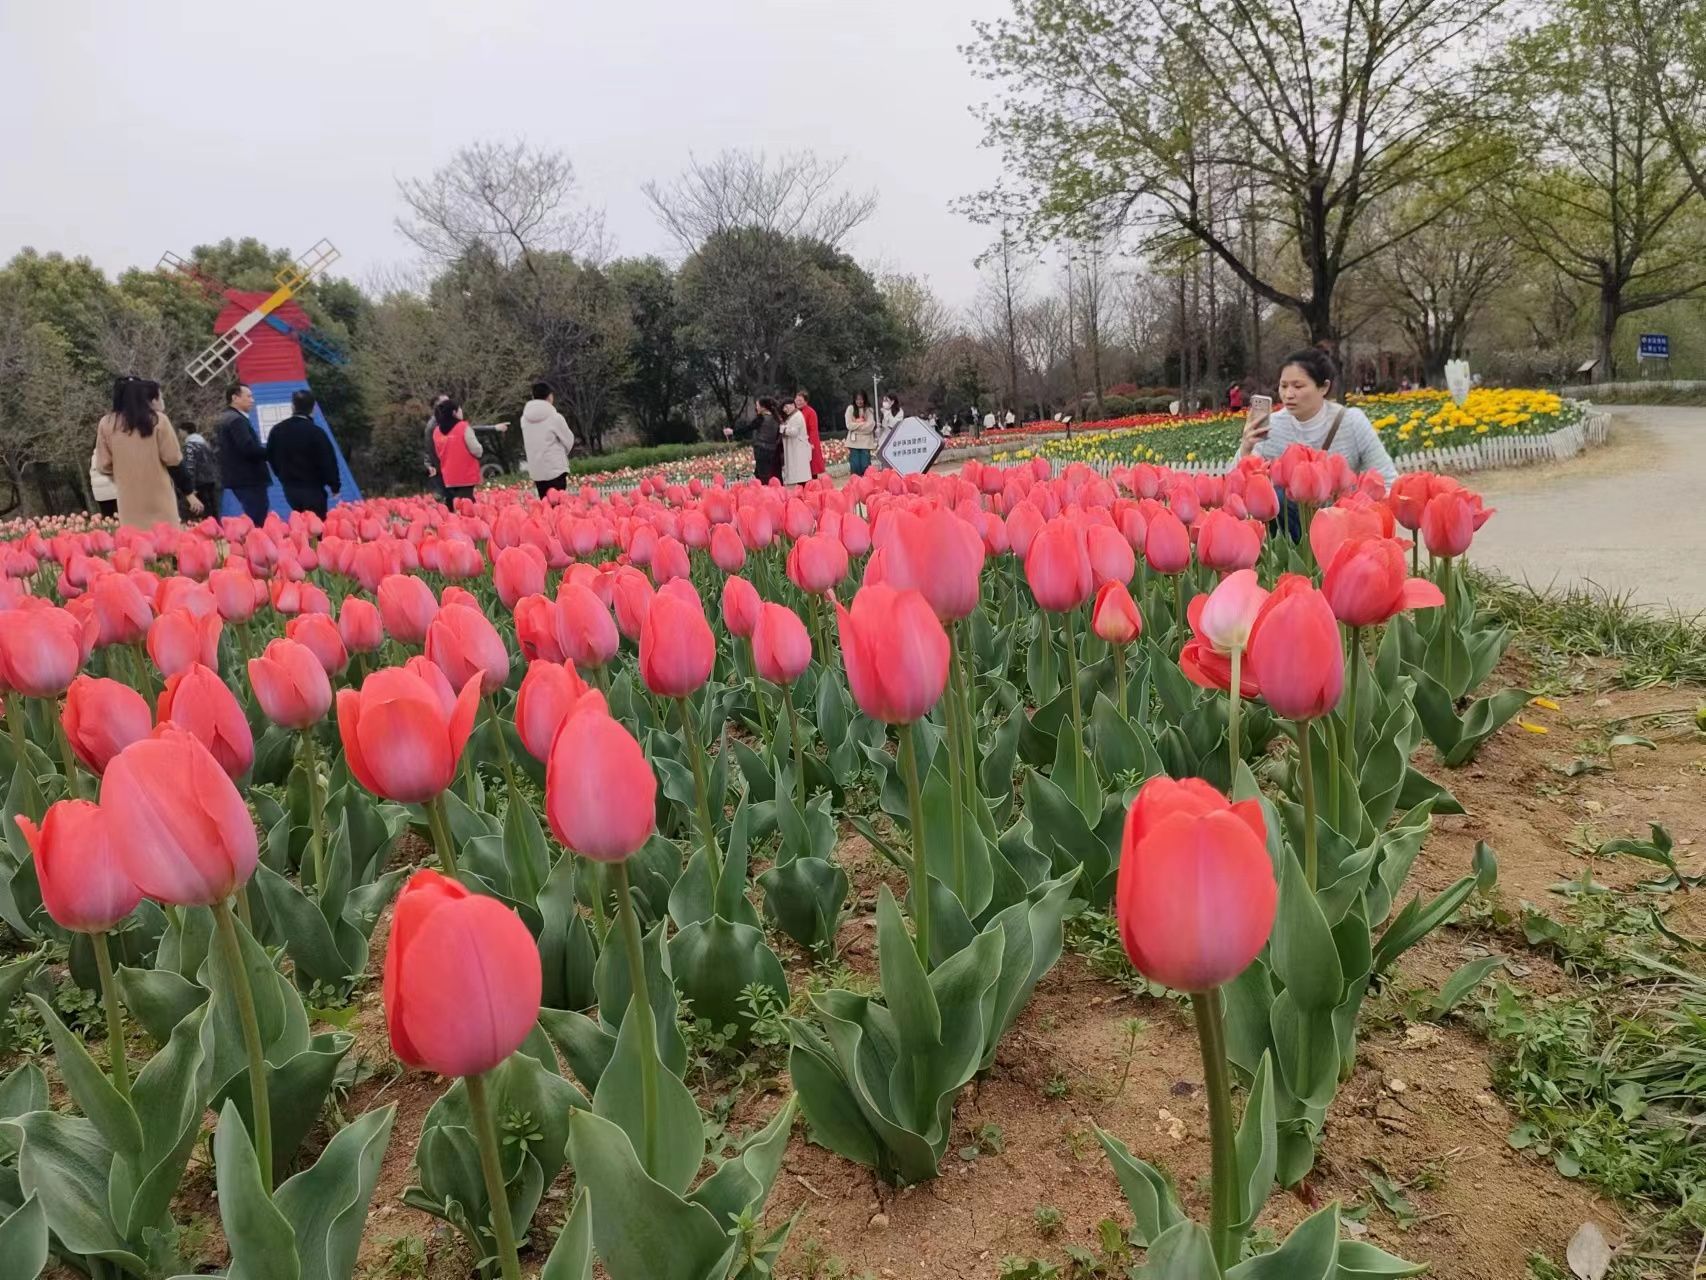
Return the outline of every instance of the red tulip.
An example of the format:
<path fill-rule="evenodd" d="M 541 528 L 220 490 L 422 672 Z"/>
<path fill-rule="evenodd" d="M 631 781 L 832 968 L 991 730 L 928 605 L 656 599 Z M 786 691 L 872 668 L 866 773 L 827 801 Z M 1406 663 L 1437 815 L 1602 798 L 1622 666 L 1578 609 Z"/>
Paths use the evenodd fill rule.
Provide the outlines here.
<path fill-rule="evenodd" d="M 1005 524 L 1010 546 L 1014 554 L 1022 558 L 1027 557 L 1033 540 L 1046 523 L 1039 509 L 1026 498 L 1013 506 L 1007 516 Z"/>
<path fill-rule="evenodd" d="M 1135 556 L 1131 545 L 1120 531 L 1111 525 L 1095 523 L 1086 528 L 1086 539 L 1093 580 L 1099 587 L 1111 583 L 1128 584 L 1135 572 Z"/>
<path fill-rule="evenodd" d="M 1141 615 L 1125 583 L 1121 581 L 1109 580 L 1097 590 L 1091 618 L 1092 631 L 1104 642 L 1118 646 L 1129 644 L 1140 635 L 1142 627 Z"/>
<path fill-rule="evenodd" d="M 507 648 L 490 620 L 477 609 L 455 604 L 440 610 L 428 629 L 425 648 L 426 656 L 443 670 L 452 687 L 461 688 L 473 676 L 480 677 L 482 693 L 489 695 L 502 688 L 509 675 L 510 663 Z"/>
<path fill-rule="evenodd" d="M 368 653 L 377 651 L 384 641 L 383 622 L 378 608 L 371 602 L 359 596 L 349 596 L 342 602 L 338 617 L 339 634 L 348 653 Z"/>
<path fill-rule="evenodd" d="M 566 847 L 586 857 L 608 862 L 624 860 L 643 847 L 655 830 L 657 780 L 645 754 L 631 733 L 610 716 L 597 693 L 588 693 L 572 708 L 556 734 L 547 764 L 546 813 L 551 830 Z"/>
<path fill-rule="evenodd" d="M 515 707 L 515 723 L 518 734 L 527 751 L 543 764 L 548 761 L 552 743 L 558 729 L 570 710 L 587 691 L 587 687 L 573 668 L 554 661 L 539 660 L 529 664 L 521 684 Z"/>
<path fill-rule="evenodd" d="M 866 715 L 890 724 L 907 724 L 925 717 L 941 698 L 948 678 L 949 646 L 946 633 L 926 599 L 916 591 L 897 591 L 884 583 L 862 587 L 854 597 L 851 610 L 836 603 L 838 630 L 849 682 L 855 700 Z"/>
<path fill-rule="evenodd" d="M 383 974 L 383 1001 L 393 1052 L 405 1065 L 447 1076 L 476 1076 L 501 1064 L 526 1041 L 538 1018 L 542 993 L 542 966 L 536 942 L 518 914 L 494 898 L 474 893 L 436 871 L 424 868 L 411 876 L 398 898 L 388 941 Z"/>
<path fill-rule="evenodd" d="M 90 584 L 89 593 L 98 627 L 97 645 L 102 646 L 136 643 L 142 639 L 153 619 L 153 610 L 137 584 L 126 575 L 118 573 L 102 573 Z"/>
<path fill-rule="evenodd" d="M 746 554 L 739 535 L 731 524 L 718 524 L 710 530 L 709 549 L 712 562 L 727 575 L 737 572 L 744 566 Z"/>
<path fill-rule="evenodd" d="M 761 608 L 751 637 L 757 674 L 762 678 L 778 685 L 790 685 L 809 666 L 813 656 L 810 636 L 797 614 L 785 606 L 766 602 Z"/>
<path fill-rule="evenodd" d="M 986 554 L 981 536 L 971 524 L 946 510 L 936 508 L 921 516 L 897 509 L 892 517 L 878 521 L 879 546 L 866 567 L 865 584 L 886 583 L 898 590 L 916 590 L 923 594 L 943 623 L 964 619 L 977 607 L 980 590 L 980 576 Z"/>
<path fill-rule="evenodd" d="M 312 652 L 328 676 L 339 675 L 347 666 L 349 660 L 340 626 L 329 615 L 317 613 L 305 613 L 289 620 L 284 628 L 286 637 L 302 645 Z"/>
<path fill-rule="evenodd" d="M 1251 568 L 1259 558 L 1262 542 L 1261 525 L 1238 518 L 1225 509 L 1215 509 L 1204 514 L 1198 524 L 1196 549 L 1199 562 L 1206 567 L 1223 573 Z"/>
<path fill-rule="evenodd" d="M 654 582 L 660 587 L 672 580 L 691 578 L 691 560 L 686 547 L 673 537 L 661 536 L 659 540 L 650 564 Z"/>
<path fill-rule="evenodd" d="M 116 680 L 78 675 L 67 689 L 61 724 L 77 758 L 96 775 L 103 774 L 110 760 L 130 743 L 148 737 L 154 727 L 147 701 L 130 686 Z"/>
<path fill-rule="evenodd" d="M 762 601 L 753 585 L 744 578 L 737 575 L 732 575 L 725 581 L 721 603 L 723 620 L 731 635 L 744 639 L 750 639 L 757 622 Z"/>
<path fill-rule="evenodd" d="M 1128 814 L 1122 842 L 1116 894 L 1116 911 L 1123 944 L 1134 966 L 1150 980 L 1180 992 L 1205 992 L 1235 979 L 1258 956 L 1273 930 L 1278 890 L 1266 844 L 1266 829 L 1259 803 L 1253 799 L 1231 804 L 1213 787 L 1197 778 L 1178 781 L 1163 776 L 1151 779 L 1142 787 Z"/>
<path fill-rule="evenodd" d="M 1279 500 L 1272 481 L 1266 474 L 1255 473 L 1248 476 L 1243 493 L 1243 500 L 1250 516 L 1265 523 L 1276 518 L 1279 510 Z"/>
<path fill-rule="evenodd" d="M 851 558 L 868 554 L 872 545 L 871 529 L 864 517 L 854 513 L 848 513 L 842 520 L 840 534 L 843 545 Z"/>
<path fill-rule="evenodd" d="M 1322 589 L 1337 618 L 1348 626 L 1361 627 L 1379 624 L 1408 609 L 1440 607 L 1446 602 L 1439 587 L 1424 578 L 1407 576 L 1406 558 L 1401 544 L 1392 538 L 1352 539 L 1341 545 L 1325 574 Z"/>
<path fill-rule="evenodd" d="M 1436 557 L 1455 557 L 1464 554 L 1470 547 L 1474 534 L 1495 511 L 1483 507 L 1479 496 L 1460 488 L 1443 491 L 1430 498 L 1422 513 L 1421 532 L 1430 554 Z"/>
<path fill-rule="evenodd" d="M 493 564 L 493 582 L 499 597 L 506 608 L 513 609 L 517 601 L 526 596 L 542 593 L 545 587 L 547 564 L 544 554 L 538 547 L 525 544 L 507 547 L 498 552 Z"/>
<path fill-rule="evenodd" d="M 557 595 L 556 638 L 562 649 L 565 660 L 582 669 L 591 670 L 601 667 L 613 657 L 619 648 L 620 638 L 610 610 L 592 589 L 578 582 L 568 582 L 561 587 Z"/>
<path fill-rule="evenodd" d="M 424 581 L 411 575 L 394 573 L 380 581 L 377 597 L 377 604 L 386 633 L 405 646 L 417 646 L 424 643 L 429 626 L 439 610 L 439 604 Z"/>
<path fill-rule="evenodd" d="M 1188 530 L 1173 511 L 1166 509 L 1157 509 L 1148 517 L 1145 544 L 1146 562 L 1153 571 L 1165 575 L 1179 574 L 1189 567 L 1191 559 L 1191 544 Z"/>
<path fill-rule="evenodd" d="M 621 566 L 616 573 L 612 591 L 616 624 L 623 636 L 637 643 L 644 629 L 645 621 L 656 592 L 649 579 L 643 574 L 629 566 Z"/>
<path fill-rule="evenodd" d="M 234 694 L 215 671 L 199 663 L 193 663 L 182 671 L 168 677 L 157 703 L 157 720 L 161 726 L 169 722 L 193 735 L 208 750 L 230 777 L 239 778 L 249 770 L 254 758 L 253 736 L 246 717 Z"/>
<path fill-rule="evenodd" d="M 715 641 L 702 609 L 672 592 L 660 592 L 653 599 L 640 637 L 639 652 L 640 672 L 648 688 L 658 696 L 679 698 L 687 696 L 702 686 L 711 673 L 715 657 Z"/>
<path fill-rule="evenodd" d="M 1039 607 L 1050 612 L 1071 612 L 1087 602 L 1095 587 L 1086 532 L 1082 525 L 1068 518 L 1059 517 L 1049 521 L 1036 533 L 1025 556 L 1025 569 L 1027 580 Z"/>
<path fill-rule="evenodd" d="M 847 550 L 838 537 L 825 534 L 812 534 L 800 538 L 790 549 L 786 563 L 788 578 L 807 595 L 821 594 L 838 586 L 846 576 L 849 560 Z"/>
<path fill-rule="evenodd" d="M 131 913 L 140 902 L 141 892 L 121 867 L 102 807 L 87 800 L 60 800 L 48 808 L 40 829 L 23 813 L 14 818 L 30 847 L 43 905 L 52 919 L 64 929 L 87 933 L 106 933 Z"/>
<path fill-rule="evenodd" d="M 0 631 L 0 687 L 10 688 L 29 697 L 55 698 L 67 689 L 90 654 L 99 633 L 99 623 L 93 614 L 81 618 L 67 610 L 42 603 L 35 607 L 21 607 L 5 611 Z"/>
<path fill-rule="evenodd" d="M 1436 491 L 1433 483 L 1436 477 L 1426 472 L 1410 472 L 1399 476 L 1390 488 L 1386 500 L 1392 511 L 1397 524 L 1413 532 L 1420 530 L 1425 507 Z"/>
<path fill-rule="evenodd" d="M 224 901 L 252 876 L 259 856 L 255 825 L 242 798 L 224 768 L 193 733 L 162 724 L 153 736 L 132 743 L 111 760 L 104 777 L 100 805 L 109 822 L 121 869 L 144 895 L 171 906 L 213 905 Z"/>
<path fill-rule="evenodd" d="M 1194 597 L 1187 609 L 1187 619 L 1194 635 L 1182 648 L 1178 664 L 1185 675 L 1201 687 L 1231 691 L 1231 654 L 1246 650 L 1253 625 L 1270 593 L 1261 587 L 1253 570 L 1246 569 L 1227 574 L 1211 593 Z M 1242 697 L 1253 698 L 1260 692 L 1248 662 L 1243 662 L 1240 670 L 1239 689 Z"/>
<path fill-rule="evenodd" d="M 427 802 L 441 794 L 454 779 L 466 742 L 472 731 L 480 693 L 479 675 L 471 675 L 448 711 L 431 685 L 415 672 L 400 668 L 385 668 L 368 677 L 359 690 L 341 689 L 336 698 L 338 726 L 350 772 L 372 794 L 406 804 Z"/>
<path fill-rule="evenodd" d="M 1247 654 L 1252 676 L 1269 706 L 1282 718 L 1305 721 L 1326 714 L 1338 705 L 1344 684 L 1344 655 L 1337 621 L 1325 596 L 1300 575 L 1285 574 L 1261 609 L 1252 628 Z"/>
<path fill-rule="evenodd" d="M 219 613 L 227 622 L 240 622 L 248 620 L 257 608 L 253 577 L 244 564 L 228 564 L 209 574 L 208 584 L 213 593 Z"/>
<path fill-rule="evenodd" d="M 1323 570 L 1332 562 L 1340 547 L 1348 540 L 1391 537 L 1393 525 L 1390 509 L 1383 505 L 1359 507 L 1342 503 L 1319 510 L 1312 518 L 1309 529 L 1309 543 L 1317 565 Z"/>
<path fill-rule="evenodd" d="M 321 720 L 332 706 L 332 691 L 324 664 L 307 645 L 291 638 L 271 640 L 262 656 L 248 661 L 248 674 L 258 702 L 267 718 L 286 729 L 304 730 Z"/>

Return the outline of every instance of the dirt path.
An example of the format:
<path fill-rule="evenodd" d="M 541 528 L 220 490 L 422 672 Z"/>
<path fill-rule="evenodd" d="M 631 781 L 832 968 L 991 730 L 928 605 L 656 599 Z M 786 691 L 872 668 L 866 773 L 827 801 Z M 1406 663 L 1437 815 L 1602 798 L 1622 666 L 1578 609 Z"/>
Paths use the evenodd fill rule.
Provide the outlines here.
<path fill-rule="evenodd" d="M 1499 512 L 1477 536 L 1471 554 L 1476 563 L 1541 588 L 1592 585 L 1646 604 L 1692 614 L 1706 611 L 1706 559 L 1698 553 L 1706 544 L 1706 503 L 1701 502 L 1701 482 L 1706 479 L 1706 407 L 1615 407 L 1611 443 L 1560 464 L 1479 473 L 1468 479 Z"/>

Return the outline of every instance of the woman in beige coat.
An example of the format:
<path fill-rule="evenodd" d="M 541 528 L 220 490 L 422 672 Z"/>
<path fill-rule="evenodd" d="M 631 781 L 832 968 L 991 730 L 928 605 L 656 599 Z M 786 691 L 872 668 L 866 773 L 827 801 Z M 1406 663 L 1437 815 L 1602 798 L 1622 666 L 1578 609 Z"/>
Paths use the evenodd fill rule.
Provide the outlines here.
<path fill-rule="evenodd" d="M 799 407 L 788 401 L 782 406 L 789 412 L 780 429 L 782 440 L 782 481 L 785 486 L 803 485 L 811 480 L 811 459 L 812 449 L 805 418 Z"/>
<path fill-rule="evenodd" d="M 177 497 L 179 489 L 172 471 L 182 464 L 182 452 L 176 432 L 161 406 L 158 383 L 126 376 L 115 387 L 113 412 L 103 417 L 97 427 L 95 469 L 111 476 L 117 491 L 117 513 L 119 524 L 146 530 L 163 523 L 175 527 L 179 524 Z M 191 512 L 200 514 L 200 503 L 192 494 L 188 500 Z"/>

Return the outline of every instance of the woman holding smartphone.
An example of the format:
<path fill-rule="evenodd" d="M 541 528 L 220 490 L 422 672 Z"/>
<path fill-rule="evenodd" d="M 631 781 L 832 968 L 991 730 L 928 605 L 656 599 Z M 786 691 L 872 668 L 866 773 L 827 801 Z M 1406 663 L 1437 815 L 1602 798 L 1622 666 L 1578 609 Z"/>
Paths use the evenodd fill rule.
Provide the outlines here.
<path fill-rule="evenodd" d="M 1290 356 L 1282 366 L 1278 385 L 1282 408 L 1274 411 L 1270 397 L 1252 396 L 1238 456 L 1254 455 L 1266 459 L 1277 459 L 1290 444 L 1296 443 L 1343 456 L 1353 472 L 1377 471 L 1390 487 L 1398 472 L 1366 414 L 1360 409 L 1339 404 L 1330 399 L 1337 373 L 1329 355 L 1313 347 Z"/>

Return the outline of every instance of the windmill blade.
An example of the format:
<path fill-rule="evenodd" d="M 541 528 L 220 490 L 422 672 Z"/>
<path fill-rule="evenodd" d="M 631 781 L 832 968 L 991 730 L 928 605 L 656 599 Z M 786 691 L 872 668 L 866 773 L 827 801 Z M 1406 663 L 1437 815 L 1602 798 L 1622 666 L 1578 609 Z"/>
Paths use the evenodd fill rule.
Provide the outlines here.
<path fill-rule="evenodd" d="M 185 372 L 197 386 L 205 386 L 231 365 L 253 343 L 247 331 L 233 328 L 220 336 L 186 365 Z"/>

